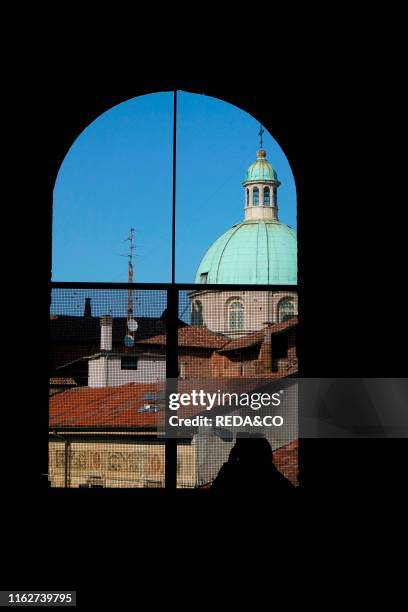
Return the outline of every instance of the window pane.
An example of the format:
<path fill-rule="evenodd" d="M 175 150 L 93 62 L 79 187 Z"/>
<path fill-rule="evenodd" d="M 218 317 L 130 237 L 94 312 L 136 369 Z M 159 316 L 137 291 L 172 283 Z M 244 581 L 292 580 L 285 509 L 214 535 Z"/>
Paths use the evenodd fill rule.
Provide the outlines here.
<path fill-rule="evenodd" d="M 235 330 L 239 330 L 243 329 L 244 325 L 244 309 L 243 305 L 239 302 L 233 302 L 230 306 L 229 311 L 230 309 L 230 329 Z"/>
<path fill-rule="evenodd" d="M 201 301 L 197 300 L 195 302 L 194 300 L 192 307 L 191 324 L 194 325 L 202 326 L 203 324 L 202 305 Z"/>
<path fill-rule="evenodd" d="M 264 205 L 270 205 L 270 191 L 268 187 L 264 188 Z"/>
<path fill-rule="evenodd" d="M 127 263 L 125 257 L 129 251 L 129 243 L 125 242 L 131 227 L 135 228 L 134 282 L 166 282 L 171 280 L 172 156 L 173 107 L 172 94 L 165 92 L 138 97 L 118 105 L 99 116 L 75 140 L 63 161 L 57 177 L 53 196 L 53 254 L 52 279 L 62 281 L 85 281 L 118 282 L 127 280 Z"/>
<path fill-rule="evenodd" d="M 198 287 L 193 291 L 179 291 L 179 318 L 182 322 L 179 333 L 179 391 L 190 391 L 207 385 L 213 379 L 217 389 L 231 390 L 230 381 L 236 383 L 238 379 L 261 378 L 263 387 L 265 378 L 271 380 L 295 374 L 297 370 L 296 335 L 296 318 L 283 327 L 278 321 L 278 304 L 285 299 L 278 287 L 268 292 L 256 290 L 242 292 L 242 299 L 245 303 L 246 315 L 245 322 L 241 316 L 244 310 L 242 301 L 235 299 L 232 292 L 209 287 L 202 288 Z M 210 431 L 198 431 L 177 441 L 177 487 L 209 489 L 223 466 L 227 461 L 236 441 L 236 432 L 228 428 L 212 427 Z M 273 454 L 274 464 L 293 484 L 297 484 L 297 441 L 284 442 L 272 432 L 268 438 Z M 195 307 L 199 300 L 203 326 L 199 329 L 193 326 Z M 231 316 L 234 329 L 229 328 Z M 297 409 L 296 397 L 292 406 Z M 296 295 L 294 291 L 291 300 L 295 301 Z M 245 323 L 244 329 L 235 328 L 240 326 Z M 195 407 L 192 414 L 198 414 Z"/>
<path fill-rule="evenodd" d="M 49 453 L 49 478 L 53 487 L 139 487 L 164 486 L 165 448 L 163 440 L 157 433 L 157 424 L 165 407 L 163 392 L 166 370 L 166 291 L 141 290 L 133 291 L 133 322 L 137 321 L 137 330 L 128 318 L 129 291 L 122 290 L 53 289 L 50 320 L 50 374 L 49 423 L 50 430 Z M 123 340 L 131 334 L 134 341 L 131 348 L 127 348 Z"/>
<path fill-rule="evenodd" d="M 259 204 L 259 192 L 258 188 L 255 187 L 253 190 L 253 204 L 254 206 Z"/>
<path fill-rule="evenodd" d="M 258 157 L 259 145 L 259 122 L 253 117 L 235 106 L 218 99 L 182 91 L 178 93 L 177 156 L 176 281 L 186 283 L 202 283 L 201 273 L 206 273 L 206 283 L 245 284 L 297 284 L 296 208 L 296 193 L 294 179 L 287 158 L 272 136 L 265 130 L 263 135 L 266 158 Z M 255 192 L 255 212 L 252 203 L 252 191 L 254 187 L 272 189 L 276 172 L 278 177 L 280 194 L 279 219 L 282 225 L 267 220 L 258 234 L 256 222 L 262 214 L 269 213 L 272 219 L 272 210 L 262 210 L 263 193 Z M 267 206 L 271 204 L 272 196 L 271 190 Z M 272 182 L 265 185 L 265 179 Z M 244 223 L 251 220 L 251 225 Z"/>
<path fill-rule="evenodd" d="M 289 299 L 285 299 L 280 302 L 278 306 L 279 316 L 279 322 L 282 322 L 291 318 L 295 315 L 295 309 L 293 301 Z"/>

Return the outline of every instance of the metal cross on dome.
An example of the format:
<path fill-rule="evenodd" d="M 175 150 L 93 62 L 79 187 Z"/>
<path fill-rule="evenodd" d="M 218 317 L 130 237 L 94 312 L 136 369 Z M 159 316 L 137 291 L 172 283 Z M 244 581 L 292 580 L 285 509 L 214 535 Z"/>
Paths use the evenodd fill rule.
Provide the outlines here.
<path fill-rule="evenodd" d="M 262 150 L 263 146 L 263 136 L 264 130 L 262 125 L 260 123 L 260 129 L 258 133 L 258 134 L 260 138 L 260 147 Z"/>

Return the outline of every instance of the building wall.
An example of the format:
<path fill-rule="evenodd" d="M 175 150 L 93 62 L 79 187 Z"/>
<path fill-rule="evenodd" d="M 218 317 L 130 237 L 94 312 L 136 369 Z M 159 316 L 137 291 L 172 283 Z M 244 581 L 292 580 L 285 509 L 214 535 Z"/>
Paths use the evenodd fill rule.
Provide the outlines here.
<path fill-rule="evenodd" d="M 100 352 L 100 343 L 62 342 L 53 342 L 50 346 L 50 353 L 54 367 L 59 367 L 82 357 L 95 355 Z M 136 354 L 146 352 L 156 353 L 164 358 L 165 352 L 165 348 L 152 345 L 147 348 L 136 344 L 131 353 L 124 347 L 123 343 L 114 342 L 112 348 L 113 353 Z M 71 369 L 75 370 L 76 365 L 74 363 Z M 64 375 L 66 375 L 66 369 L 64 368 Z"/>
<path fill-rule="evenodd" d="M 100 480 L 104 487 L 121 488 L 134 488 L 163 487 L 165 475 L 165 446 L 159 442 L 124 443 L 95 440 L 96 441 L 76 442 L 71 442 L 70 446 L 68 471 L 69 479 L 68 487 L 75 488 L 91 479 L 95 482 Z M 179 487 L 195 487 L 197 483 L 196 449 L 194 443 L 179 445 L 177 460 L 177 482 Z M 65 443 L 61 441 L 49 441 L 49 477 L 52 487 L 65 487 Z"/>
<path fill-rule="evenodd" d="M 204 349 L 180 349 L 179 358 L 180 378 L 201 378 L 213 376 L 212 369 L 212 359 L 213 351 Z"/>
<path fill-rule="evenodd" d="M 220 354 L 215 352 L 212 358 L 212 376 L 217 377 L 253 377 L 264 373 L 261 367 L 263 365 L 258 361 L 259 347 L 243 350 L 240 354 L 234 353 Z"/>
<path fill-rule="evenodd" d="M 234 377 L 251 377 L 264 374 L 263 364 L 259 360 L 259 345 L 243 349 L 239 352 L 219 353 L 215 351 L 206 353 L 205 351 L 199 350 L 194 354 L 185 353 L 181 354 L 179 360 L 181 377 L 186 379 L 191 378 Z"/>
<path fill-rule="evenodd" d="M 199 486 L 212 482 L 218 474 L 221 467 L 227 461 L 231 450 L 234 445 L 235 441 L 224 441 L 219 436 L 200 433 L 197 437 L 197 477 Z"/>
<path fill-rule="evenodd" d="M 105 439 L 97 440 L 90 442 L 72 442 L 70 446 L 68 477 L 68 488 L 76 488 L 88 482 L 101 485 L 106 488 L 163 488 L 165 476 L 165 454 L 164 445 L 158 442 L 130 443 L 110 442 Z M 197 435 L 191 443 L 177 445 L 177 488 L 196 488 L 212 481 L 217 475 L 223 463 L 227 460 L 234 441 L 227 442 L 222 440 L 217 436 Z M 297 484 L 297 444 L 288 439 L 277 440 L 269 439 L 273 450 L 279 448 L 288 449 L 274 452 L 275 463 L 279 470 L 295 484 Z M 49 441 L 49 479 L 53 488 L 61 488 L 65 486 L 65 445 L 63 441 Z"/>
<path fill-rule="evenodd" d="M 89 375 L 88 380 L 88 387 L 94 387 L 117 386 L 133 382 L 138 382 L 143 383 L 160 381 L 165 379 L 166 375 L 166 366 L 165 357 L 146 357 L 138 356 L 137 370 L 121 370 L 121 357 L 111 356 L 107 357 L 103 356 L 89 361 L 88 371 Z"/>
<path fill-rule="evenodd" d="M 265 322 L 274 323 L 278 322 L 278 305 L 281 300 L 289 297 L 293 299 L 295 308 L 295 315 L 298 311 L 298 299 L 295 291 L 276 291 L 272 292 L 248 291 L 219 291 L 206 289 L 192 292 L 189 297 L 191 301 L 198 300 L 202 302 L 203 324 L 212 331 L 222 333 L 230 337 L 237 337 L 253 331 L 257 331 L 265 327 Z M 236 300 L 241 301 L 244 307 L 244 329 L 240 331 L 231 330 L 229 324 L 229 305 Z"/>

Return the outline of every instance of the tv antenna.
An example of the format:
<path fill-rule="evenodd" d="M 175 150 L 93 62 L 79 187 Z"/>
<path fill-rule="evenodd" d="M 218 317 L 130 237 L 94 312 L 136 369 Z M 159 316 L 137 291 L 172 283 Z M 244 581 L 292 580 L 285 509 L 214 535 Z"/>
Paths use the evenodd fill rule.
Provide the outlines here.
<path fill-rule="evenodd" d="M 125 337 L 124 342 L 129 349 L 134 343 L 133 333 L 137 331 L 138 327 L 138 323 L 134 318 L 133 292 L 130 286 L 128 290 L 127 313 L 127 327 L 129 331 Z M 132 226 L 129 231 L 129 234 L 125 241 L 129 241 L 128 266 L 128 284 L 133 283 L 133 274 L 134 270 L 133 265 L 134 249 L 135 251 L 134 240 L 134 234 L 135 230 Z"/>

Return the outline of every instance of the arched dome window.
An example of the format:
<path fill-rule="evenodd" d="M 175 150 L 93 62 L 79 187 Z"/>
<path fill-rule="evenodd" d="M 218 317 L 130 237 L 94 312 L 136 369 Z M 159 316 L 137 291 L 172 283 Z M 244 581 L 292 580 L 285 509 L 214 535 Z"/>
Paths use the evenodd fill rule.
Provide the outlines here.
<path fill-rule="evenodd" d="M 249 206 L 249 199 L 250 195 L 248 187 L 246 190 L 246 206 Z"/>
<path fill-rule="evenodd" d="M 284 298 L 279 302 L 278 307 L 278 321 L 279 323 L 287 320 L 295 316 L 295 309 L 293 300 L 289 298 Z"/>
<path fill-rule="evenodd" d="M 253 205 L 255 206 L 259 205 L 259 189 L 256 187 L 254 187 L 253 192 Z"/>
<path fill-rule="evenodd" d="M 239 330 L 244 330 L 244 309 L 243 304 L 239 301 L 233 301 L 229 307 L 229 329 L 234 331 Z"/>
<path fill-rule="evenodd" d="M 265 206 L 269 206 L 270 204 L 270 191 L 269 187 L 265 187 L 264 190 L 264 194 L 263 203 Z"/>
<path fill-rule="evenodd" d="M 273 189 L 273 201 L 274 205 L 277 205 L 277 189 L 275 186 Z"/>
<path fill-rule="evenodd" d="M 203 321 L 202 302 L 198 300 L 194 300 L 193 305 L 192 303 L 191 324 L 194 325 L 199 326 L 203 326 Z"/>

